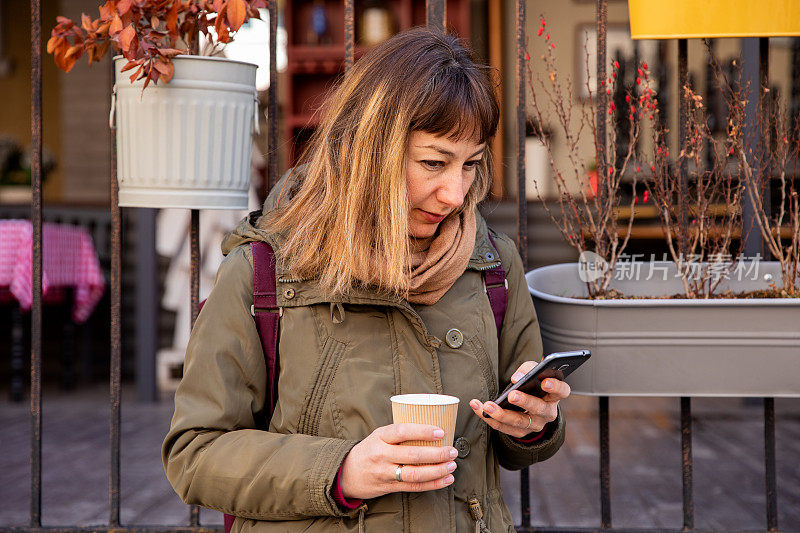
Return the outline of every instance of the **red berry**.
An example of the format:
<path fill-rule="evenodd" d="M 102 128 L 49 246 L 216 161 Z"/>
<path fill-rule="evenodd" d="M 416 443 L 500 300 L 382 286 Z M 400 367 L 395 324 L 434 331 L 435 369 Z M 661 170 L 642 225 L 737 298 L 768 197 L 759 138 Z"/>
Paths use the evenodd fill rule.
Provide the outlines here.
<path fill-rule="evenodd" d="M 644 69 L 647 69 L 648 67 L 647 63 L 645 62 L 644 61 L 642 65 Z"/>
<path fill-rule="evenodd" d="M 638 69 L 637 70 L 637 71 L 640 77 L 641 76 L 643 75 L 643 72 L 641 68 L 640 68 Z"/>
<path fill-rule="evenodd" d="M 610 104 L 610 108 L 611 110 L 615 110 L 615 105 L 612 101 Z"/>
<path fill-rule="evenodd" d="M 654 118 L 652 117 L 654 116 L 650 115 L 647 117 L 651 120 Z"/>
<path fill-rule="evenodd" d="M 640 172 L 641 171 L 641 167 L 639 166 L 636 167 L 636 172 Z"/>
<path fill-rule="evenodd" d="M 548 34 L 550 33 L 546 34 L 545 39 L 548 40 L 550 39 L 550 34 Z"/>
<path fill-rule="evenodd" d="M 663 151 L 661 147 L 658 147 L 657 151 L 658 155 L 662 155 Z"/>
<path fill-rule="evenodd" d="M 613 168 L 609 167 L 611 168 L 608 168 L 608 174 L 610 177 L 613 173 Z"/>
<path fill-rule="evenodd" d="M 637 85 L 641 84 L 641 80 L 638 76 L 636 79 L 636 83 Z"/>
<path fill-rule="evenodd" d="M 606 92 L 609 96 L 611 94 L 611 90 L 610 88 L 606 90 Z"/>
<path fill-rule="evenodd" d="M 545 19 L 543 18 L 541 18 L 540 22 L 542 27 L 544 27 L 546 24 Z"/>
<path fill-rule="evenodd" d="M 638 202 L 638 196 L 635 196 L 634 198 L 634 202 L 632 203 L 637 204 Z"/>
<path fill-rule="evenodd" d="M 551 49 L 554 49 L 555 48 L 555 44 L 551 43 Z"/>
<path fill-rule="evenodd" d="M 613 114 L 611 113 L 613 113 L 611 109 L 609 109 L 608 114 L 611 115 Z"/>
<path fill-rule="evenodd" d="M 635 108 L 634 106 L 630 106 L 630 110 L 631 114 L 635 113 Z"/>
<path fill-rule="evenodd" d="M 616 59 L 613 64 L 615 69 L 619 69 L 620 66 L 618 61 Z"/>
<path fill-rule="evenodd" d="M 628 102 L 629 104 L 630 100 L 630 95 L 626 95 L 625 98 L 626 102 Z"/>
<path fill-rule="evenodd" d="M 541 36 L 543 32 L 543 28 L 541 26 L 538 30 L 537 35 L 540 36 Z"/>
<path fill-rule="evenodd" d="M 643 202 L 646 203 L 648 202 L 649 196 L 649 191 L 647 190 L 645 190 L 643 194 Z"/>
<path fill-rule="evenodd" d="M 655 165 L 651 165 L 651 167 L 650 167 L 653 172 L 655 171 Z"/>
<path fill-rule="evenodd" d="M 527 61 L 531 60 L 530 59 L 530 55 L 527 53 L 526 52 L 525 59 Z"/>
<path fill-rule="evenodd" d="M 612 78 L 616 78 L 616 72 L 612 72 Z"/>

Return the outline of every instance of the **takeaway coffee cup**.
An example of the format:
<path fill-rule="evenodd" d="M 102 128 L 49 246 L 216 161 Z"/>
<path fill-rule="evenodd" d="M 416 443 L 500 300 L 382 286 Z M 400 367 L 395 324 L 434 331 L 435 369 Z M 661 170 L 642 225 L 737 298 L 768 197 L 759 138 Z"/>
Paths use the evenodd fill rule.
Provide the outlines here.
<path fill-rule="evenodd" d="M 405 394 L 391 397 L 393 418 L 394 423 L 415 423 L 433 425 L 442 429 L 445 433 L 444 438 L 434 441 L 405 441 L 403 445 L 432 446 L 449 446 L 453 445 L 459 398 L 453 396 L 434 394 Z"/>

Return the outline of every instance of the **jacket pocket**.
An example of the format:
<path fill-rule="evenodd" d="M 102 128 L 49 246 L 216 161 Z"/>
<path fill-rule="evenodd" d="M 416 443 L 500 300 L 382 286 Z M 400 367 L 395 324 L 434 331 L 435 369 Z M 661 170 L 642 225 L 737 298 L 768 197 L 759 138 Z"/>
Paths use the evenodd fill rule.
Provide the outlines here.
<path fill-rule="evenodd" d="M 298 425 L 298 432 L 310 435 L 318 435 L 319 429 L 321 412 L 331 388 L 331 384 L 338 368 L 343 353 L 346 345 L 338 340 L 328 337 L 322 349 L 317 367 L 312 375 L 313 382 L 309 391 L 305 398 L 303 407 Z"/>
<path fill-rule="evenodd" d="M 497 376 L 493 365 L 489 355 L 478 336 L 474 336 L 467 341 L 471 351 L 474 353 L 480 367 L 482 375 L 486 384 L 489 397 L 492 399 L 496 397 L 498 392 Z"/>
<path fill-rule="evenodd" d="M 516 532 L 513 523 L 513 519 L 507 505 L 504 500 L 502 492 L 499 488 L 489 489 L 487 496 L 487 525 L 491 531 L 501 531 Z"/>

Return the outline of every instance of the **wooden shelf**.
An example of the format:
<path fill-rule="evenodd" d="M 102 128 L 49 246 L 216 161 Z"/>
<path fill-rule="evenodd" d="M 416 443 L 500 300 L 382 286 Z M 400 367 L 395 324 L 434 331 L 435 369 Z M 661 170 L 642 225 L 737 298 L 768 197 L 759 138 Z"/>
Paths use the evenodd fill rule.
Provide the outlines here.
<path fill-rule="evenodd" d="M 634 225 L 631 229 L 630 239 L 635 240 L 665 240 L 666 234 L 661 226 L 652 224 Z M 780 235 L 782 239 L 790 239 L 792 235 L 792 227 L 785 226 L 781 228 Z M 623 225 L 617 228 L 617 234 L 620 238 L 624 238 L 627 234 L 627 226 Z M 741 229 L 734 229 L 731 235 L 732 239 L 737 240 L 741 239 Z M 715 238 L 719 236 L 719 232 L 712 232 L 711 237 Z M 584 232 L 584 237 L 591 238 L 591 236 L 588 232 Z"/>
<path fill-rule="evenodd" d="M 635 205 L 633 211 L 635 215 L 636 219 L 651 219 L 659 217 L 659 211 L 653 203 L 641 204 Z M 628 220 L 631 215 L 631 209 L 629 205 L 622 205 L 614 209 L 614 214 L 618 220 Z M 728 210 L 727 204 L 714 204 L 708 209 L 708 214 L 714 216 L 721 216 L 727 214 Z"/>
<path fill-rule="evenodd" d="M 331 45 L 293 45 L 288 47 L 287 52 L 287 58 L 289 62 L 299 60 L 328 58 L 335 59 L 343 59 L 345 50 L 344 44 L 333 44 Z"/>
<path fill-rule="evenodd" d="M 309 26 L 313 2 L 309 0 L 287 1 L 284 13 L 285 26 L 288 31 L 286 101 L 286 118 L 283 124 L 283 135 L 289 147 L 287 165 L 293 166 L 312 132 L 319 122 L 319 116 L 313 112 L 322 103 L 321 98 L 344 71 L 345 48 L 344 43 L 343 4 L 337 0 L 323 0 L 329 21 L 328 33 L 323 40 L 325 44 L 307 44 L 306 31 Z M 403 31 L 425 23 L 425 0 L 390 0 L 384 3 L 392 15 L 396 31 Z M 447 0 L 448 22 L 461 37 L 469 40 L 470 0 Z M 355 38 L 358 44 L 360 38 L 359 21 L 364 8 L 357 3 L 355 7 Z M 370 48 L 360 44 L 354 46 L 354 59 L 360 58 Z"/>

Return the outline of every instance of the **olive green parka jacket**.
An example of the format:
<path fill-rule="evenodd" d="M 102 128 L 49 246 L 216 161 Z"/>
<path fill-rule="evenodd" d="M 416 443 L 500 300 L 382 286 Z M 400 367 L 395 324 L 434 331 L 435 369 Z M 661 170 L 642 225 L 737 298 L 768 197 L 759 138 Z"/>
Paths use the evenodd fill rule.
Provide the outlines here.
<path fill-rule="evenodd" d="M 466 271 L 435 305 L 425 306 L 363 290 L 335 300 L 319 292 L 312 281 L 294 280 L 278 269 L 278 304 L 282 310 L 279 337 L 279 401 L 268 427 L 265 418 L 266 364 L 251 310 L 254 283 L 250 241 L 267 241 L 280 256 L 280 239 L 259 228 L 259 212 L 253 212 L 223 241 L 224 260 L 219 269 L 213 289 L 194 326 L 186 354 L 184 374 L 176 393 L 174 417 L 162 447 L 162 461 L 169 481 L 183 501 L 237 516 L 232 531 L 285 532 L 391 532 L 416 533 L 473 532 L 477 526 L 467 501 L 477 497 L 490 532 L 514 532 L 512 518 L 501 494 L 498 465 L 517 470 L 552 456 L 564 441 L 564 421 L 560 413 L 541 440 L 526 445 L 494 430 L 474 414 L 468 404 L 470 399 L 490 400 L 508 384 L 513 373 L 525 360 L 542 360 L 542 346 L 537 320 L 516 246 L 507 236 L 493 233 L 508 280 L 508 306 L 499 339 L 480 271 L 496 266 L 498 259 L 485 222 L 479 215 L 475 247 Z M 378 427 L 393 423 L 389 396 L 406 393 L 444 393 L 460 398 L 455 435 L 460 449 L 454 483 L 444 489 L 419 493 L 392 493 L 366 501 L 358 511 L 344 511 L 334 501 L 330 492 L 340 465 L 351 448 Z M 445 333 L 454 328 L 461 332 L 462 342 L 445 342 Z M 279 183 L 264 207 L 269 209 Z"/>

